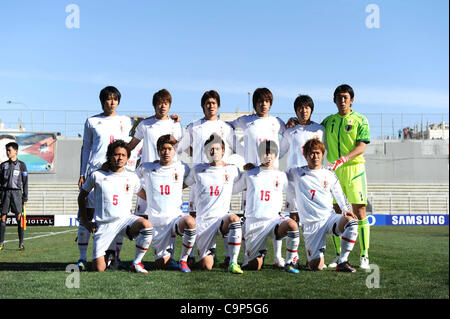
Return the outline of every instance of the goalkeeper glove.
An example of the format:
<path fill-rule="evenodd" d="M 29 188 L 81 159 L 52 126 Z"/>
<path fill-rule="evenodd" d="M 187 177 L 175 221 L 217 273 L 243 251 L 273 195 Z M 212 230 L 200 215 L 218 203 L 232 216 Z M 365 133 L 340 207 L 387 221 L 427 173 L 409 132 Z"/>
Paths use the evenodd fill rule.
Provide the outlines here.
<path fill-rule="evenodd" d="M 341 156 L 340 158 L 328 166 L 328 168 L 334 171 L 348 161 L 348 160 L 345 156 Z"/>

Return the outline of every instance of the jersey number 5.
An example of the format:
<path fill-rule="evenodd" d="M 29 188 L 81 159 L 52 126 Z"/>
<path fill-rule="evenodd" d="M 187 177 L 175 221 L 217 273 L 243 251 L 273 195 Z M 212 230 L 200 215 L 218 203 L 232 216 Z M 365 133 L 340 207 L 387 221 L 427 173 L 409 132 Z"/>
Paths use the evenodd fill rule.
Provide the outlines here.
<path fill-rule="evenodd" d="M 118 203 L 118 195 L 113 195 L 113 199 L 112 204 L 116 206 Z"/>

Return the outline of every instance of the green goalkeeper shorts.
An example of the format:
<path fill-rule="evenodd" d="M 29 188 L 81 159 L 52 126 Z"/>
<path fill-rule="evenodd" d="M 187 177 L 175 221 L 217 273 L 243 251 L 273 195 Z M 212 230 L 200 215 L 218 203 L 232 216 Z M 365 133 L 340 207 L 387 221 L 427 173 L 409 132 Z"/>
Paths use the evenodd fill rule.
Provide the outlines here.
<path fill-rule="evenodd" d="M 339 167 L 335 172 L 339 180 L 344 193 L 351 204 L 362 204 L 367 205 L 367 183 L 365 165 L 364 163 L 358 163 L 360 164 L 347 165 Z"/>

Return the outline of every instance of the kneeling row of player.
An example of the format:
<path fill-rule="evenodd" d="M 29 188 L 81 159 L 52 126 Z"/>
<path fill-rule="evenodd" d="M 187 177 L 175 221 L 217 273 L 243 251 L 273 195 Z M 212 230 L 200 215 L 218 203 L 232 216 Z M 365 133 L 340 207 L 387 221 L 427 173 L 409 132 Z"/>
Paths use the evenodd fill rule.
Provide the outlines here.
<path fill-rule="evenodd" d="M 160 158 L 159 162 L 144 162 L 135 173 L 124 170 L 130 153 L 124 140 L 116 140 L 108 146 L 107 163 L 87 179 L 79 196 L 80 222 L 91 232 L 95 233 L 93 239 L 93 261 L 95 270 L 102 271 L 106 269 L 105 252 L 118 235 L 136 240 L 136 252 L 131 269 L 136 272 L 147 273 L 142 263 L 142 259 L 151 244 L 154 251 L 157 268 L 166 268 L 171 261 L 171 236 L 182 236 L 182 251 L 177 267 L 184 272 L 191 271 L 186 261 L 196 243 L 200 269 L 211 270 L 214 262 L 211 252 L 218 234 L 227 235 L 230 255 L 229 272 L 237 274 L 243 273 L 237 262 L 243 235 L 245 233 L 245 267 L 250 270 L 261 270 L 267 237 L 286 238 L 286 261 L 285 270 L 290 273 L 300 273 L 296 266 L 298 257 L 299 233 L 297 221 L 279 216 L 283 201 L 283 192 L 287 193 L 287 198 L 298 210 L 299 220 L 302 225 L 309 268 L 320 271 L 324 264 L 325 234 L 333 234 L 342 238 L 340 259 L 336 271 L 355 272 L 347 262 L 348 256 L 354 245 L 357 235 L 357 217 L 353 215 L 335 173 L 321 166 L 326 147 L 317 139 L 308 140 L 303 150 L 309 166 L 292 168 L 285 173 L 277 169 L 274 165 L 278 150 L 277 144 L 270 141 L 261 142 L 258 152 L 262 164 L 241 174 L 235 165 L 228 165 L 222 160 L 225 149 L 224 141 L 214 133 L 205 143 L 205 151 L 211 163 L 197 165 L 191 169 L 180 161 L 173 162 L 177 141 L 169 135 L 162 135 L 157 142 L 157 148 Z M 238 216 L 228 213 L 232 195 L 244 191 L 246 204 L 244 230 Z M 194 193 L 197 212 L 196 218 L 181 212 L 182 190 L 189 186 Z M 133 193 L 147 201 L 147 219 L 130 214 Z M 93 188 L 95 199 L 95 213 L 93 221 L 88 220 L 86 210 L 86 197 Z M 333 212 L 333 196 L 344 213 L 339 215 Z"/>

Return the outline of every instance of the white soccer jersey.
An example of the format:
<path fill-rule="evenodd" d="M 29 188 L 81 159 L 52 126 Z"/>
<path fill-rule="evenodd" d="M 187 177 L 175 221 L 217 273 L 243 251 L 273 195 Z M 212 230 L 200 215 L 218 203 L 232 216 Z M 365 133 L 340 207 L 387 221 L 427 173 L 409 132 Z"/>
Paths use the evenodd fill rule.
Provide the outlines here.
<path fill-rule="evenodd" d="M 100 168 L 102 164 L 106 161 L 106 153 L 109 144 L 118 139 L 124 140 L 128 142 L 130 138 L 129 134 L 132 127 L 132 119 L 126 116 L 117 115 L 113 116 L 105 116 L 101 114 L 98 114 L 87 119 L 85 123 L 81 155 L 80 176 L 84 176 L 89 163 L 89 173 L 96 169 Z"/>
<path fill-rule="evenodd" d="M 94 188 L 95 211 L 94 216 L 95 222 L 100 223 L 107 223 L 115 221 L 123 217 L 131 214 L 132 202 L 133 194 L 137 193 L 141 188 L 141 184 L 137 175 L 133 172 L 126 170 L 119 173 L 115 172 L 106 172 L 102 170 L 96 170 L 87 179 L 82 188 L 89 193 Z"/>
<path fill-rule="evenodd" d="M 324 127 L 318 123 L 312 122 L 308 125 L 297 125 L 293 127 L 288 129 L 283 133 L 283 137 L 281 142 L 280 151 L 280 159 L 287 153 L 287 168 L 297 167 L 301 167 L 307 165 L 307 162 L 303 154 L 303 146 L 309 139 L 316 138 L 323 142 L 324 132 Z"/>
<path fill-rule="evenodd" d="M 220 166 L 216 167 L 209 164 L 197 164 L 191 171 L 185 181 L 185 184 L 191 186 L 196 195 L 196 219 L 198 220 L 198 224 L 204 222 L 219 218 L 229 212 L 233 189 L 233 184 L 239 179 L 240 175 L 239 169 L 234 165 Z"/>
<path fill-rule="evenodd" d="M 287 173 L 289 180 L 295 188 L 295 199 L 299 215 L 300 223 L 312 223 L 328 219 L 333 212 L 333 196 L 342 211 L 351 211 L 350 206 L 343 192 L 338 179 L 333 171 L 323 168 L 314 171 L 306 166 L 289 169 Z"/>
<path fill-rule="evenodd" d="M 266 140 L 271 140 L 276 142 L 280 149 L 280 137 L 286 129 L 283 121 L 277 117 L 270 116 L 266 117 L 260 117 L 255 114 L 249 115 L 242 116 L 230 123 L 235 130 L 241 131 L 244 137 L 243 156 L 246 163 L 252 163 L 256 166 L 261 164 L 258 153 L 258 147 L 260 143 Z M 276 167 L 278 167 L 278 156 L 276 162 Z"/>
<path fill-rule="evenodd" d="M 193 147 L 192 161 L 197 164 L 202 163 L 210 163 L 204 151 L 204 144 L 213 133 L 217 134 L 225 141 L 225 148 L 224 161 L 235 149 L 236 142 L 233 128 L 227 123 L 219 119 L 217 120 L 209 120 L 201 119 L 189 124 L 186 128 L 185 133 L 178 147 L 178 152 L 180 153 L 186 150 L 191 146 Z"/>
<path fill-rule="evenodd" d="M 234 189 L 235 193 L 246 190 L 246 201 L 245 218 L 268 219 L 278 217 L 283 205 L 283 194 L 287 189 L 288 182 L 286 173 L 278 170 L 269 170 L 259 167 L 244 172 L 241 177 L 236 183 Z"/>
<path fill-rule="evenodd" d="M 182 214 L 181 210 L 183 190 L 183 182 L 185 178 L 189 173 L 189 167 L 183 163 L 178 161 L 168 166 L 163 166 L 159 163 L 145 162 L 138 167 L 136 171 L 140 178 L 146 192 L 147 204 L 146 214 L 151 222 L 155 227 L 167 226 L 172 220 Z"/>
<path fill-rule="evenodd" d="M 180 122 L 176 122 L 169 118 L 165 120 L 158 120 L 154 115 L 152 117 L 145 119 L 140 122 L 136 128 L 135 132 L 134 137 L 142 141 L 143 141 L 142 154 L 141 158 L 141 162 L 152 162 L 159 159 L 157 148 L 157 140 L 163 135 L 170 134 L 178 141 L 182 138 L 183 132 Z"/>

